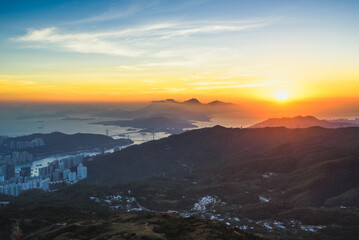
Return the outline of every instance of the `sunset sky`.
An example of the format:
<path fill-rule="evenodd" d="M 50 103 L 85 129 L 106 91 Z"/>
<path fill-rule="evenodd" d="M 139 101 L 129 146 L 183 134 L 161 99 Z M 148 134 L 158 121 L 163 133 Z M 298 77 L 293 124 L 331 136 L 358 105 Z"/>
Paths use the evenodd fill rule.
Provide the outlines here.
<path fill-rule="evenodd" d="M 205 0 L 171 1 L 158 0 L 138 1 L 9 1 L 0 0 L 0 101 L 147 101 L 156 99 L 173 98 L 180 100 L 196 97 L 203 101 L 217 99 L 234 102 L 246 99 L 281 101 L 315 98 L 359 98 L 359 0 L 295 1 L 241 0 L 225 1 Z"/>

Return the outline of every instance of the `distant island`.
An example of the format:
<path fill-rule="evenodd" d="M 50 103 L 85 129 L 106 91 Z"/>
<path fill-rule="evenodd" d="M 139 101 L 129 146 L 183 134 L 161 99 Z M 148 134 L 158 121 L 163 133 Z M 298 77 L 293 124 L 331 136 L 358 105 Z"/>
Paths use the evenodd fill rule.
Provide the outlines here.
<path fill-rule="evenodd" d="M 250 126 L 250 128 L 256 128 L 275 127 L 298 128 L 305 128 L 317 126 L 327 128 L 331 128 L 352 127 L 359 127 L 359 123 L 354 122 L 356 121 L 352 121 L 346 120 L 348 121 L 335 120 L 331 121 L 327 120 L 320 120 L 313 116 L 297 116 L 295 117 L 272 118 L 271 118 L 262 122 L 258 123 L 254 125 Z"/>

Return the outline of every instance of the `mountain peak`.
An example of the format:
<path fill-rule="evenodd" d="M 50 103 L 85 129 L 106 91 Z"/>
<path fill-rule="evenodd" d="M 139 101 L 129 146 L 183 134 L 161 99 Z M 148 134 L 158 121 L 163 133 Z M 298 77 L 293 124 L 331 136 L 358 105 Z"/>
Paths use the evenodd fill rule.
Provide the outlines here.
<path fill-rule="evenodd" d="M 223 102 L 218 100 L 214 100 L 216 101 L 209 102 L 208 105 L 215 106 L 225 106 L 234 105 L 231 103 Z"/>
<path fill-rule="evenodd" d="M 195 98 L 190 99 L 188 100 L 183 102 L 183 103 L 188 104 L 201 104 L 201 102 Z"/>
<path fill-rule="evenodd" d="M 216 100 L 208 103 L 210 105 L 215 105 L 221 104 L 225 103 L 218 100 Z"/>
<path fill-rule="evenodd" d="M 166 99 L 164 100 L 152 101 L 152 103 L 176 103 L 178 102 L 173 99 Z"/>

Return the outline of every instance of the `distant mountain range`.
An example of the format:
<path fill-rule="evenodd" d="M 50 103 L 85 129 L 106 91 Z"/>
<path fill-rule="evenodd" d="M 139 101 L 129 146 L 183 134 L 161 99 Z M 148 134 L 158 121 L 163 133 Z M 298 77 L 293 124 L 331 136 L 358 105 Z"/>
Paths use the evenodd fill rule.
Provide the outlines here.
<path fill-rule="evenodd" d="M 297 116 L 295 117 L 271 118 L 262 122 L 256 124 L 252 126 L 249 127 L 252 128 L 256 128 L 275 127 L 298 128 L 306 128 L 311 127 L 318 126 L 326 128 L 331 128 L 352 127 L 359 126 L 359 122 L 352 121 L 343 119 L 330 121 L 328 120 L 320 120 L 312 116 Z"/>
<path fill-rule="evenodd" d="M 206 104 L 201 103 L 198 99 L 194 98 L 181 102 L 179 102 L 173 99 L 169 99 L 156 101 L 152 101 L 152 103 L 167 103 L 184 104 L 196 104 L 205 105 L 216 106 L 223 105 L 227 106 L 232 105 L 236 105 L 231 103 L 227 103 L 220 101 L 216 100 L 208 103 Z"/>
<path fill-rule="evenodd" d="M 220 102 L 222 101 L 214 101 L 207 104 L 203 104 L 199 102 L 196 98 L 193 98 L 183 102 L 178 102 L 172 99 L 169 99 L 157 101 L 153 101 L 146 106 L 135 110 L 120 110 L 122 109 L 106 111 L 100 113 L 95 116 L 100 117 L 106 117 L 128 119 L 150 118 L 154 117 L 158 117 L 175 118 L 184 120 L 189 121 L 209 121 L 214 113 L 219 112 L 230 112 L 236 110 L 237 106 L 235 104 Z"/>

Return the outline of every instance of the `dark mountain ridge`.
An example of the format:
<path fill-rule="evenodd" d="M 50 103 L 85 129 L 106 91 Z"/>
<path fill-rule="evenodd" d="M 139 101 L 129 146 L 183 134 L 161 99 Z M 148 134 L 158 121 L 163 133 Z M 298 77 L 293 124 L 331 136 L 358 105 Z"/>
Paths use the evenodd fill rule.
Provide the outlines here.
<path fill-rule="evenodd" d="M 192 176 L 199 181 L 204 181 L 211 185 L 220 183 L 250 181 L 258 187 L 264 188 L 259 182 L 263 181 L 262 175 L 268 172 L 274 172 L 279 176 L 266 180 L 266 188 L 276 190 L 272 197 L 282 201 L 289 201 L 298 205 L 307 206 L 316 206 L 330 203 L 332 198 L 337 197 L 359 186 L 359 177 L 357 173 L 359 169 L 359 128 L 351 128 L 329 129 L 318 127 L 303 129 L 272 128 L 254 129 L 230 129 L 217 126 L 216 127 L 190 131 L 185 133 L 131 147 L 119 152 L 98 159 L 88 164 L 89 177 L 85 182 L 108 185 L 141 180 L 152 177 L 169 177 L 184 178 Z"/>
<path fill-rule="evenodd" d="M 133 228 L 140 237 L 143 231 L 137 231 L 137 226 L 152 235 L 144 226 L 149 225 L 164 233 L 166 239 L 174 239 L 185 232 L 199 240 L 203 236 L 212 236 L 207 239 L 235 239 L 230 235 L 223 235 L 226 231 L 223 226 L 230 225 L 238 228 L 227 228 L 233 233 L 242 235 L 241 229 L 260 237 L 288 240 L 320 240 L 357 239 L 359 222 L 359 128 L 349 128 L 327 129 L 319 127 L 288 129 L 283 127 L 271 128 L 237 129 L 217 126 L 212 128 L 198 129 L 155 141 L 129 147 L 109 155 L 98 157 L 86 164 L 88 168 L 88 178 L 78 183 L 55 192 L 25 191 L 16 198 L 0 194 L 0 200 L 10 202 L 0 215 L 6 221 L 14 218 L 18 219 L 18 225 L 24 232 L 28 239 L 36 239 L 40 236 L 73 238 L 80 236 L 85 239 L 95 236 L 105 236 L 109 233 L 136 239 L 132 232 Z M 136 211 L 144 213 L 149 210 L 159 213 L 144 216 L 138 226 L 137 220 L 126 221 L 118 214 Z M 206 218 L 214 221 L 204 225 L 195 217 Z M 186 220 L 174 216 L 170 217 L 164 216 L 176 213 L 182 216 L 192 216 Z M 198 227 L 208 229 L 210 234 L 197 232 Z M 198 204 L 206 204 L 204 208 L 198 209 Z M 88 185 L 93 182 L 100 185 Z M 184 239 L 192 239 L 188 236 Z"/>

